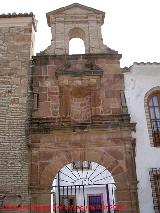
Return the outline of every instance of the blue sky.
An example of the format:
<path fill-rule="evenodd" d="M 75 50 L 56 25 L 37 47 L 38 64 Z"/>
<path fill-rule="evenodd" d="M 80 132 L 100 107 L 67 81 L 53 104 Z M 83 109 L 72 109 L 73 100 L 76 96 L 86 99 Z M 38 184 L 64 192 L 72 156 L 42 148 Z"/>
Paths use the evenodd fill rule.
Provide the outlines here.
<path fill-rule="evenodd" d="M 128 66 L 132 65 L 135 61 L 139 62 L 141 61 L 148 62 L 146 61 L 154 62 L 152 61 L 160 62 L 160 0 L 78 0 L 76 1 L 70 0 L 6 0 L 0 0 L 0 13 L 17 12 L 33 12 L 38 20 L 38 26 L 36 35 L 35 52 L 38 52 L 45 49 L 46 47 L 50 45 L 51 40 L 51 36 L 50 29 L 47 25 L 46 18 L 46 13 L 48 12 L 75 2 L 101 10 L 105 12 L 106 16 L 104 24 L 102 28 L 103 42 L 108 46 L 116 50 L 122 54 L 121 67 Z"/>

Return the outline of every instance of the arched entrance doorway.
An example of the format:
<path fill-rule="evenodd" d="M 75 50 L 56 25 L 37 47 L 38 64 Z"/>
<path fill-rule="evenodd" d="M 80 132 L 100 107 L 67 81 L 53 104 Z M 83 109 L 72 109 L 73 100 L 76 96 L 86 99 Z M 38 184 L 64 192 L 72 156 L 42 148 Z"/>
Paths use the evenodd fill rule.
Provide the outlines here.
<path fill-rule="evenodd" d="M 53 134 L 51 138 L 55 137 L 59 139 L 68 137 L 68 140 L 62 142 L 66 146 L 68 141 L 71 143 L 67 144 L 71 146 L 67 150 L 61 148 L 61 143 L 57 144 L 56 149 L 45 149 L 42 145 L 40 149 L 36 149 L 38 148 L 32 150 L 33 167 L 32 172 L 32 186 L 30 187 L 31 193 L 31 207 L 38 206 L 41 210 L 41 212 L 50 213 L 51 209 L 48 208 L 51 206 L 51 190 L 53 190 L 53 178 L 57 176 L 58 172 L 61 170 L 60 178 L 65 180 L 61 186 L 66 186 L 71 184 L 72 188 L 72 195 L 75 188 L 73 185 L 82 185 L 81 187 L 76 186 L 76 194 L 80 188 L 81 195 L 83 192 L 83 185 L 88 184 L 87 183 L 86 178 L 82 183 L 83 177 L 86 171 L 83 168 L 83 176 L 80 174 L 80 171 L 75 168 L 76 178 L 72 174 L 72 179 L 63 174 L 62 175 L 64 165 L 67 165 L 80 160 L 83 161 L 95 162 L 95 165 L 100 165 L 98 168 L 102 165 L 101 169 L 102 168 L 107 169 L 112 175 L 116 184 L 116 196 L 118 207 L 118 209 L 120 204 L 123 204 L 124 208 L 121 212 L 127 211 L 132 212 L 127 205 L 132 205 L 131 201 L 131 197 L 135 191 L 134 187 L 135 183 L 133 179 L 132 167 L 131 166 L 127 169 L 125 165 L 126 159 L 128 164 L 131 165 L 131 156 L 129 155 L 123 154 L 123 148 L 119 147 L 117 151 L 117 146 L 113 147 L 106 147 L 102 149 L 101 147 L 94 147 L 85 149 L 83 148 L 74 150 L 72 146 L 71 140 L 75 142 L 77 138 L 77 134 L 72 133 L 72 137 L 69 141 L 69 136 L 68 132 L 64 133 L 63 135 L 58 133 Z M 106 177 L 101 174 L 95 178 L 95 173 L 92 174 L 88 183 L 92 184 L 92 185 L 100 183 L 98 180 Z M 86 132 L 80 136 L 83 136 L 81 143 L 82 145 L 84 139 L 86 144 L 91 138 L 89 132 Z M 95 133 L 93 134 L 97 134 L 101 142 L 103 142 L 103 136 L 101 132 Z M 41 135 L 41 140 L 46 140 L 49 136 L 45 135 Z M 64 195 L 67 195 L 67 187 L 64 187 L 64 191 Z M 59 197 L 56 200 L 56 205 L 59 205 L 58 200 L 60 195 L 56 195 Z M 47 210 L 42 211 L 43 206 L 47 206 L 47 209 Z M 63 187 L 59 194 L 63 196 Z M 85 199 L 85 205 L 88 205 L 87 197 Z M 69 183 L 65 182 L 66 180 L 70 180 Z M 33 213 L 38 213 L 38 209 Z M 107 178 L 107 173 L 104 172 Z M 94 138 L 96 141 L 97 139 L 95 136 Z M 81 176 L 82 178 L 79 178 L 79 174 Z M 101 182 L 106 184 L 108 182 Z M 137 210 L 134 212 L 137 213 Z M 106 196 L 104 199 L 106 200 Z M 69 188 L 68 191 L 69 194 Z"/>
<path fill-rule="evenodd" d="M 55 177 L 53 183 L 51 193 L 51 213 L 55 212 L 60 213 L 58 212 L 64 213 L 73 212 L 99 213 L 106 212 L 115 212 L 115 191 L 116 189 L 115 182 L 110 172 L 103 166 L 95 162 L 85 161 L 75 161 L 66 165 L 61 169 L 59 171 Z"/>

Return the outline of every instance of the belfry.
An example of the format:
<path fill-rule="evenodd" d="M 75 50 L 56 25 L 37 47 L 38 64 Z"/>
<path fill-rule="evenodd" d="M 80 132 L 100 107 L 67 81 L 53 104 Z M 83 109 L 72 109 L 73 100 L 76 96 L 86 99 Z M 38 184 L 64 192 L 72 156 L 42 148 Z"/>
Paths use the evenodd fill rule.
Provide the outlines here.
<path fill-rule="evenodd" d="M 51 46 L 49 46 L 45 52 L 47 54 L 55 54 L 60 55 L 69 54 L 69 40 L 73 38 L 80 38 L 84 41 L 86 54 L 106 53 L 108 52 L 107 48 L 103 43 L 103 41 L 101 31 L 101 25 L 103 24 L 104 20 L 105 13 L 101 11 L 84 6 L 77 3 L 68 6 L 64 8 L 61 8 L 51 12 L 47 13 L 47 21 L 50 28 L 51 26 L 52 38 Z"/>

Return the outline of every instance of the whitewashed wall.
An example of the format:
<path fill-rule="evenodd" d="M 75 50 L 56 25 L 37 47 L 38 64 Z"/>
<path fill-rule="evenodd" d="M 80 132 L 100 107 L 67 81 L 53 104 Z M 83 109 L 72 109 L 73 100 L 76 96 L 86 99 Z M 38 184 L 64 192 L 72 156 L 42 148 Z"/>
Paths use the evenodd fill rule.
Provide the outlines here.
<path fill-rule="evenodd" d="M 139 63 L 134 63 L 134 65 L 130 68 L 130 72 L 125 72 L 124 76 L 125 78 L 125 94 L 129 112 L 131 116 L 131 121 L 137 123 L 136 128 L 136 135 L 135 133 L 136 141 L 136 157 L 137 177 L 139 182 L 138 187 L 138 195 L 139 199 L 140 213 L 154 213 L 152 194 L 150 179 L 149 173 L 149 169 L 154 168 L 160 168 L 160 148 L 155 147 L 151 147 L 150 142 L 147 126 L 147 124 L 144 106 L 144 97 L 147 92 L 154 87 L 160 86 L 160 64 Z"/>

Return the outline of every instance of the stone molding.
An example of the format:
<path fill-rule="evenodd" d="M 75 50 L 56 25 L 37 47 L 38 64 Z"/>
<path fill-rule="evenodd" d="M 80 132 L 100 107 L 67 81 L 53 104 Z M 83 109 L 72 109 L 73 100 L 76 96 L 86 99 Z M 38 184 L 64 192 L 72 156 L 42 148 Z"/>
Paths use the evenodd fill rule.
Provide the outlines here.
<path fill-rule="evenodd" d="M 20 26 L 24 26 L 28 24 L 32 23 L 35 31 L 37 31 L 37 20 L 36 20 L 34 15 L 33 14 L 33 13 L 15 14 L 17 13 L 10 14 L 10 13 L 8 14 L 1 14 L 0 17 L 0 27 L 11 27 Z"/>

